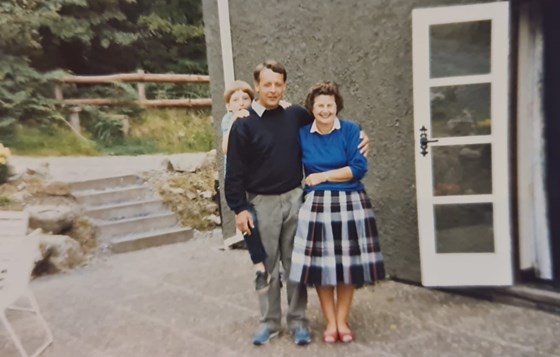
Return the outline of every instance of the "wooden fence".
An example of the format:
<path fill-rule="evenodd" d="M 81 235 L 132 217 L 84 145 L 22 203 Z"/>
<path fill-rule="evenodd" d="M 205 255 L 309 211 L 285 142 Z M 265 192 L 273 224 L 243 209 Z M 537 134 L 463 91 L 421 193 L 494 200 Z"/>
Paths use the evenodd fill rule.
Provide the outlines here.
<path fill-rule="evenodd" d="M 69 76 L 62 79 L 55 87 L 55 98 L 66 105 L 80 106 L 81 105 L 94 105 L 98 106 L 107 105 L 122 105 L 135 104 L 146 107 L 155 107 L 159 108 L 168 107 L 177 107 L 200 108 L 211 107 L 213 101 L 209 98 L 189 99 L 147 99 L 145 93 L 145 83 L 209 83 L 209 75 L 177 74 L 147 74 L 140 70 L 136 73 L 129 73 L 108 75 L 92 76 Z M 106 98 L 78 98 L 72 99 L 64 98 L 63 93 L 63 84 L 110 84 L 116 82 L 137 83 L 138 100 L 125 100 Z"/>
<path fill-rule="evenodd" d="M 209 75 L 176 74 L 147 74 L 140 70 L 136 73 L 126 73 L 109 75 L 89 76 L 68 76 L 62 79 L 55 86 L 54 92 L 55 98 L 63 104 L 71 106 L 68 123 L 70 127 L 79 137 L 83 138 L 80 133 L 80 119 L 79 114 L 81 110 L 81 106 L 89 105 L 102 106 L 111 106 L 128 105 L 133 104 L 145 107 L 160 108 L 178 107 L 187 108 L 207 108 L 212 106 L 212 100 L 209 98 L 185 99 L 147 99 L 145 92 L 145 83 L 181 83 L 185 84 L 194 83 L 205 83 L 210 84 Z M 109 84 L 118 82 L 133 83 L 137 83 L 137 87 L 138 99 L 134 100 L 103 98 L 64 98 L 63 93 L 63 84 Z M 123 122 L 123 130 L 126 132 L 129 128 L 127 116 L 118 116 Z"/>

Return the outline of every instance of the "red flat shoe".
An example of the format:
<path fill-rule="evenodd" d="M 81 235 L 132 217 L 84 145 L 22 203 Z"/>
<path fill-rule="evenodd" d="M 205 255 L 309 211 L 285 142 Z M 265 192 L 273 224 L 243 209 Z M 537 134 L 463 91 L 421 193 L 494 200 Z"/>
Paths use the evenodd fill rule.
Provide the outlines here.
<path fill-rule="evenodd" d="M 323 334 L 323 341 L 326 343 L 333 344 L 331 343 L 336 343 L 338 339 L 338 332 L 336 331 L 329 333 L 325 331 Z"/>
<path fill-rule="evenodd" d="M 346 343 L 350 343 L 354 341 L 354 337 L 352 332 L 351 331 L 349 332 L 339 332 L 338 334 L 338 338 L 341 342 Z"/>

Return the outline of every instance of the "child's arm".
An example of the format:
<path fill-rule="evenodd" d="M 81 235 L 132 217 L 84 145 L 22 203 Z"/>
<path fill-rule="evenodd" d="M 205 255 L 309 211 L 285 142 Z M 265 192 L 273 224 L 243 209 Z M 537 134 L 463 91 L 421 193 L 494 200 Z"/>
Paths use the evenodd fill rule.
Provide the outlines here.
<path fill-rule="evenodd" d="M 249 115 L 249 114 L 248 110 L 244 109 L 242 109 L 237 112 L 233 114 L 232 115 L 230 119 L 232 123 L 225 123 L 223 120 L 222 125 L 222 150 L 224 155 L 227 155 L 227 150 L 229 138 L 230 131 L 233 124 L 238 118 L 243 118 Z"/>
<path fill-rule="evenodd" d="M 229 112 L 227 113 L 226 113 L 222 119 L 221 125 L 222 137 L 222 152 L 223 152 L 225 156 L 227 153 L 227 149 L 228 141 L 230 130 L 234 120 L 233 117 L 233 113 Z"/>
<path fill-rule="evenodd" d="M 229 138 L 229 129 L 227 132 L 223 134 L 222 141 L 222 150 L 224 155 L 227 155 L 227 149 Z"/>

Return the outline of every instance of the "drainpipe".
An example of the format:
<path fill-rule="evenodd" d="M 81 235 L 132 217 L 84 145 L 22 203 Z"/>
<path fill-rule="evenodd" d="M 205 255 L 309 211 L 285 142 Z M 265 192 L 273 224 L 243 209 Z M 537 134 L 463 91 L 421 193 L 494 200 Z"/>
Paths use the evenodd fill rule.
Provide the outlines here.
<path fill-rule="evenodd" d="M 217 0 L 220 34 L 221 48 L 224 77 L 224 87 L 229 86 L 234 80 L 234 72 L 232 48 L 229 6 L 229 0 Z"/>

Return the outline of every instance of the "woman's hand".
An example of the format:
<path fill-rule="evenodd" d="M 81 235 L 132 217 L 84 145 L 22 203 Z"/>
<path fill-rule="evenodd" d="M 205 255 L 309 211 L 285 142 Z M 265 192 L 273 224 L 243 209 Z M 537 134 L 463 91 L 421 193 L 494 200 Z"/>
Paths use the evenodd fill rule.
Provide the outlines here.
<path fill-rule="evenodd" d="M 360 138 L 361 140 L 358 146 L 358 148 L 360 152 L 363 156 L 367 157 L 369 150 L 369 139 L 368 137 L 362 129 L 360 132 Z"/>
<path fill-rule="evenodd" d="M 328 176 L 325 171 L 320 173 L 313 173 L 306 177 L 305 180 L 305 184 L 309 186 L 314 186 L 328 181 Z"/>

